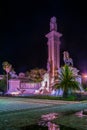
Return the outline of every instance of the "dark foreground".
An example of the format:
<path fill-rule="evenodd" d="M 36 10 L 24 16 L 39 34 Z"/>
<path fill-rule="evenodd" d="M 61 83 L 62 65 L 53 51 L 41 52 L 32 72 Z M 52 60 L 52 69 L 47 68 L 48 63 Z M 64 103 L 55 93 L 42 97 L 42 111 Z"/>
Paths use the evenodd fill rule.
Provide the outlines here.
<path fill-rule="evenodd" d="M 0 130 L 8 130 L 6 129 L 12 130 L 16 130 L 18 128 L 33 125 L 31 124 L 36 124 L 40 120 L 42 115 L 48 114 L 51 113 L 55 113 L 53 112 L 60 114 L 60 116 L 55 120 L 53 121 L 57 124 L 65 125 L 65 126 L 81 130 L 87 130 L 87 116 L 83 116 L 81 117 L 71 113 L 74 113 L 81 110 L 87 109 L 87 101 L 79 102 L 62 101 L 54 100 L 49 100 L 39 99 L 21 98 L 4 97 L 0 97 Z"/>

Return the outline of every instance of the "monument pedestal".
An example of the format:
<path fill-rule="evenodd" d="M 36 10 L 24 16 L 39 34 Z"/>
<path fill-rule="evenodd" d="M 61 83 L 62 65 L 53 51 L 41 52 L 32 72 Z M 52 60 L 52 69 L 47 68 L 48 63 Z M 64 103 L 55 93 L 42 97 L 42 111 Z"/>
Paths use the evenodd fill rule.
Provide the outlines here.
<path fill-rule="evenodd" d="M 49 72 L 49 76 L 50 82 L 49 80 L 50 84 L 50 88 L 55 84 L 55 80 L 59 77 L 57 77 L 58 75 L 57 74 L 58 70 L 60 67 L 60 37 L 63 35 L 61 33 L 57 32 L 57 27 L 56 18 L 54 17 L 52 17 L 50 21 L 50 31 L 46 36 L 48 39 L 47 46 L 48 44 L 48 54 L 47 69 L 48 74 Z"/>

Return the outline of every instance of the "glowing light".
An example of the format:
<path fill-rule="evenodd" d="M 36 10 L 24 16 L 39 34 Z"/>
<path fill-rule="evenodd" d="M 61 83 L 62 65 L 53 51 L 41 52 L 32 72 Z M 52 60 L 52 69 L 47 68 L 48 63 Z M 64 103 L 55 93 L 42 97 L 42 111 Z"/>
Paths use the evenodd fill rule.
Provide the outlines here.
<path fill-rule="evenodd" d="M 87 74 L 83 74 L 83 78 L 87 78 Z"/>
<path fill-rule="evenodd" d="M 16 91 L 18 92 L 11 92 L 11 95 L 15 95 L 15 96 L 20 94 L 20 92 Z"/>

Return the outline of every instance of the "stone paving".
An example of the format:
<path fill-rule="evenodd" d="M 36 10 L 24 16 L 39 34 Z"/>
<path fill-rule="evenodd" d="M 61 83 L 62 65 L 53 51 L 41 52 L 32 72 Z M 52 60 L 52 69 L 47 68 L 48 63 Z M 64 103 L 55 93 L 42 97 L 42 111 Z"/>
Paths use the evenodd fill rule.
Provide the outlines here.
<path fill-rule="evenodd" d="M 0 112 L 5 111 L 12 111 L 16 110 L 29 109 L 35 108 L 42 107 L 50 106 L 50 104 L 36 103 L 32 101 L 29 101 L 29 102 L 23 99 L 23 102 L 22 99 L 12 98 L 6 98 L 8 99 L 4 98 L 0 98 Z"/>
<path fill-rule="evenodd" d="M 6 97 L 0 97 L 0 112 L 7 111 L 12 111 L 17 110 L 28 109 L 39 108 L 37 107 L 41 108 L 39 107 L 43 108 L 42 107 L 52 106 L 57 104 L 61 105 L 64 104 L 68 104 L 79 103 L 77 102 L 63 101 L 54 100 L 50 100 L 38 99 L 22 98 L 18 98 Z"/>
<path fill-rule="evenodd" d="M 17 130 L 14 128 L 18 128 L 20 127 L 29 125 L 37 123 L 37 122 L 41 117 L 43 115 L 51 113 L 68 112 L 75 110 L 76 111 L 80 111 L 84 109 L 87 109 L 87 101 L 83 102 L 64 101 L 59 100 L 55 100 L 39 99 L 22 98 L 12 97 L 0 97 L 0 130 Z M 77 125 L 78 122 L 76 122 L 76 117 L 74 117 L 74 119 Z M 84 122 L 87 123 L 87 117 Z M 68 124 L 70 124 L 74 121 L 72 121 Z M 79 119 L 79 123 L 80 122 L 81 120 Z M 68 118 L 67 121 L 69 122 Z M 83 129 L 86 130 L 87 130 L 87 129 Z M 71 118 L 70 119 L 71 121 Z"/>

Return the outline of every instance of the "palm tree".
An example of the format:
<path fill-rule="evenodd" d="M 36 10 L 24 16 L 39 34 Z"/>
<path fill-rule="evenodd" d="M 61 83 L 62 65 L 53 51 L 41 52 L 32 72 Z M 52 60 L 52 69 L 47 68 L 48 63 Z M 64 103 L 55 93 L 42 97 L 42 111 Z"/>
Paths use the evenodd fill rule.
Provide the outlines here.
<path fill-rule="evenodd" d="M 9 88 L 8 87 L 8 75 L 12 68 L 12 65 L 6 61 L 5 60 L 2 64 L 4 70 L 6 71 L 7 75 L 7 92 Z"/>
<path fill-rule="evenodd" d="M 55 85 L 56 88 L 60 88 L 64 91 L 63 96 L 68 96 L 69 91 L 72 93 L 73 90 L 78 90 L 79 88 L 79 83 L 80 82 L 76 81 L 76 76 L 73 71 L 72 67 L 71 67 L 67 65 L 63 66 L 65 67 L 61 67 L 60 71 L 57 73 L 59 74 L 58 79 L 58 84 Z"/>

